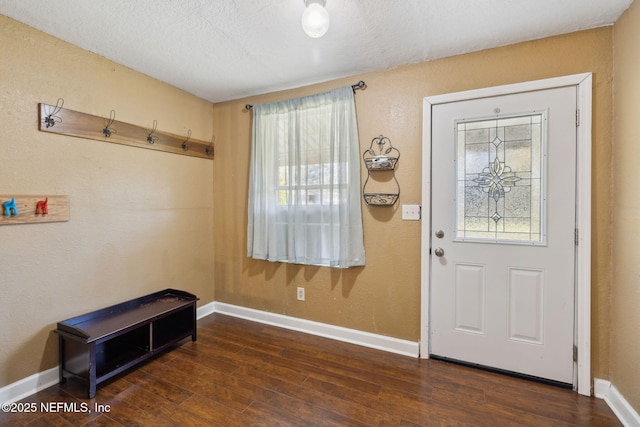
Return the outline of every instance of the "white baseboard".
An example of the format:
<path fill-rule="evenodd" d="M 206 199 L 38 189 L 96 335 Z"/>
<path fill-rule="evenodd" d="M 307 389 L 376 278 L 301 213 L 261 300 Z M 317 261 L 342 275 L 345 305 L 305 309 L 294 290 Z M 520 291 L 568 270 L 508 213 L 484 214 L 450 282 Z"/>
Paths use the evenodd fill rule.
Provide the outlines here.
<path fill-rule="evenodd" d="M 59 383 L 59 369 L 57 365 L 56 367 L 37 373 L 8 385 L 0 388 L 0 403 L 11 403 L 27 397 L 39 391 Z"/>
<path fill-rule="evenodd" d="M 224 303 L 215 302 L 215 312 L 275 326 L 302 332 L 385 351 L 413 357 L 419 357 L 419 343 L 356 330 L 308 320 L 272 313 Z"/>
<path fill-rule="evenodd" d="M 631 427 L 635 427 L 640 426 L 640 416 L 613 385 L 609 381 L 601 379 L 594 379 L 594 395 L 599 398 L 603 399 L 622 423 L 624 426 Z"/>
<path fill-rule="evenodd" d="M 204 305 L 198 308 L 196 314 L 198 320 L 209 315 L 214 313 L 215 312 L 216 304 L 215 302 L 211 302 L 209 303 Z"/>

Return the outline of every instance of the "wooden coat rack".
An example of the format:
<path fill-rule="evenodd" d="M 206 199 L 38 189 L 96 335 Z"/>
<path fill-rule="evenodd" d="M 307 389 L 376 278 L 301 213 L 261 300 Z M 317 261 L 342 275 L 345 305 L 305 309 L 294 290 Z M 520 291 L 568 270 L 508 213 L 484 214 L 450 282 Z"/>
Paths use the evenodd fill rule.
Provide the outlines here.
<path fill-rule="evenodd" d="M 35 223 L 62 222 L 70 220 L 70 209 L 69 196 L 63 195 L 28 195 L 0 194 L 0 225 Z M 13 201 L 10 208 L 5 212 L 4 202 Z"/>
<path fill-rule="evenodd" d="M 191 138 L 189 130 L 189 136 L 181 136 L 156 130 L 155 126 L 151 129 L 114 120 L 116 114 L 113 110 L 110 119 L 62 108 L 60 104 L 55 106 L 39 103 L 39 131 L 48 132 L 89 139 L 120 144 L 190 156 L 208 159 L 213 159 L 214 150 L 213 143 Z"/>

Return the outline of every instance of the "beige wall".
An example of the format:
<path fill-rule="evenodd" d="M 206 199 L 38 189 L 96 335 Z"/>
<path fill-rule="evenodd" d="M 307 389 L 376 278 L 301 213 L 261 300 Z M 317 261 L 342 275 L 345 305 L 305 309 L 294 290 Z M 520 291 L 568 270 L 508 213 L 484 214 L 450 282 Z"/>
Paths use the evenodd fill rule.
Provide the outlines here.
<path fill-rule="evenodd" d="M 219 136 L 215 169 L 214 214 L 216 300 L 413 341 L 419 340 L 420 303 L 420 222 L 401 220 L 400 204 L 421 203 L 421 185 L 422 101 L 425 96 L 586 72 L 594 72 L 593 181 L 593 313 L 593 374 L 601 379 L 608 376 L 610 266 L 610 197 L 612 42 L 610 27 L 531 42 L 377 72 L 298 89 L 214 105 L 214 128 Z M 394 208 L 363 207 L 367 263 L 365 267 L 342 270 L 281 264 L 252 260 L 246 257 L 246 205 L 250 144 L 251 114 L 242 110 L 245 103 L 260 103 L 304 95 L 356 82 L 361 79 L 365 80 L 369 88 L 357 92 L 356 99 L 361 151 L 368 147 L 372 138 L 382 134 L 389 137 L 401 153 L 397 175 L 401 188 L 400 200 Z M 306 302 L 296 302 L 296 286 L 306 287 Z"/>
<path fill-rule="evenodd" d="M 637 369 L 630 362 L 638 359 L 637 310 L 631 303 L 639 297 L 633 269 L 634 230 L 638 228 L 635 213 L 633 116 L 640 68 L 634 48 L 638 46 L 638 8 L 635 4 L 615 27 L 592 30 L 358 76 L 299 89 L 214 105 L 0 16 L 0 193 L 33 194 L 68 194 L 71 199 L 71 222 L 0 227 L 0 322 L 0 387 L 57 365 L 56 321 L 169 286 L 197 293 L 203 304 L 215 300 L 414 341 L 419 339 L 420 304 L 420 222 L 402 221 L 398 205 L 421 203 L 421 166 L 422 100 L 424 96 L 585 72 L 594 72 L 593 179 L 592 358 L 593 376 L 610 379 L 639 408 Z M 402 153 L 397 174 L 403 192 L 396 208 L 363 208 L 367 267 L 341 270 L 253 261 L 246 257 L 246 205 L 251 119 L 243 105 L 294 97 L 354 83 L 362 78 L 369 87 L 356 95 L 361 151 L 379 134 L 387 135 Z M 103 116 L 115 108 L 118 120 L 146 126 L 156 119 L 161 130 L 183 135 L 191 128 L 193 137 L 206 140 L 216 134 L 216 160 L 205 160 L 44 133 L 37 131 L 37 102 L 53 103 L 62 96 L 67 108 Z M 616 52 L 616 167 L 612 170 L 612 45 Z M 618 257 L 612 273 L 611 212 L 616 220 L 613 250 Z M 295 286 L 306 287 L 307 302 L 295 301 Z M 614 209 L 610 209 L 612 184 L 616 184 Z"/>
<path fill-rule="evenodd" d="M 613 222 L 612 247 L 613 275 L 611 290 L 611 333 L 610 380 L 634 408 L 640 412 L 640 318 L 640 278 L 638 264 L 640 253 L 640 197 L 638 184 L 640 180 L 640 142 L 639 137 L 640 93 L 640 4 L 635 1 L 615 25 L 613 33 L 614 74 L 613 107 L 614 114 L 613 185 L 613 201 L 611 211 Z"/>
<path fill-rule="evenodd" d="M 52 332 L 58 321 L 89 311 L 169 287 L 195 292 L 204 304 L 214 300 L 213 237 L 213 161 L 39 132 L 37 106 L 39 102 L 54 104 L 59 97 L 64 98 L 66 108 L 106 117 L 113 108 L 118 120 L 149 127 L 156 118 L 160 130 L 183 135 L 191 128 L 193 138 L 210 140 L 212 133 L 212 104 L 61 41 L 0 15 L 0 194 L 69 194 L 71 218 L 67 223 L 0 225 L 0 387 L 58 365 L 57 338 Z"/>

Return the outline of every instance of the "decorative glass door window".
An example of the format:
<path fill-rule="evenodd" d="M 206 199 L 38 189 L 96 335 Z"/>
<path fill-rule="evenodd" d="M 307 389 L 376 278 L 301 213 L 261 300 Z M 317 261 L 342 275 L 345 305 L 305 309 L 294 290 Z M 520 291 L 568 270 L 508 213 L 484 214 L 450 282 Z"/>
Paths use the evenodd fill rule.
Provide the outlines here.
<path fill-rule="evenodd" d="M 545 244 L 545 175 L 544 161 L 545 149 L 544 127 L 546 120 L 546 113 L 536 113 L 521 116 L 476 120 L 456 121 L 456 227 L 455 236 L 457 240 L 505 243 Z"/>

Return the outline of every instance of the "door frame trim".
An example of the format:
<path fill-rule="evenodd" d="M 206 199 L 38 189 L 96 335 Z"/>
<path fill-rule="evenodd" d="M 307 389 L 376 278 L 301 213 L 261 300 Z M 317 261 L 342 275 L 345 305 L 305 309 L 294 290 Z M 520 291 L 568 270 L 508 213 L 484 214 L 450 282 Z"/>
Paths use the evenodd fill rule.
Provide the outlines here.
<path fill-rule="evenodd" d="M 420 357 L 429 359 L 430 315 L 430 291 L 431 203 L 431 150 L 432 110 L 435 105 L 503 95 L 513 94 L 571 86 L 577 86 L 577 108 L 579 112 L 579 126 L 577 126 L 576 213 L 576 226 L 579 230 L 578 243 L 576 250 L 575 304 L 576 310 L 574 330 L 574 343 L 577 347 L 578 354 L 574 379 L 574 388 L 580 394 L 590 396 L 592 387 L 591 368 L 591 204 L 592 149 L 592 73 L 584 73 L 560 77 L 459 92 L 425 97 L 423 103 L 422 206 L 421 249 L 421 303 Z"/>

